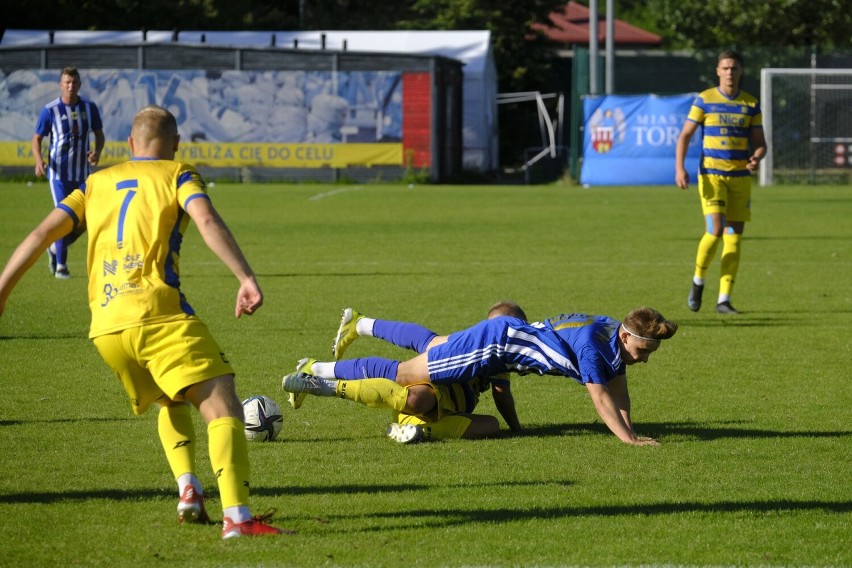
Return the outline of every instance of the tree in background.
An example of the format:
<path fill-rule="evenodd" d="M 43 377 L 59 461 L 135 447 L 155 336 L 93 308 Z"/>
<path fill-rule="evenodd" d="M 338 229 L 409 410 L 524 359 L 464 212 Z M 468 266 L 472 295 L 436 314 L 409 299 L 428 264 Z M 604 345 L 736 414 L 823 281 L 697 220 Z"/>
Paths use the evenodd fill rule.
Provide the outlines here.
<path fill-rule="evenodd" d="M 490 30 L 500 92 L 539 90 L 568 90 L 570 72 L 556 64 L 551 50 L 572 47 L 555 44 L 531 32 L 530 23 L 546 21 L 548 12 L 561 11 L 567 0 L 397 0 L 390 2 L 367 0 L 183 0 L 28 0 L 4 16 L 4 27 L 24 29 L 159 30 Z M 766 0 L 746 3 L 735 0 L 615 0 L 615 17 L 662 36 L 665 49 L 706 49 L 708 53 L 734 46 L 742 48 L 762 47 L 779 53 L 753 59 L 754 50 L 749 49 L 749 61 L 768 63 L 792 48 L 852 49 L 852 13 L 846 0 Z M 514 108 L 500 115 L 501 162 L 518 164 L 524 147 L 540 145 L 535 117 Z M 598 0 L 600 18 L 605 17 L 605 0 Z M 589 0 L 579 0 L 587 7 Z"/>
<path fill-rule="evenodd" d="M 721 46 L 806 47 L 849 49 L 852 45 L 852 11 L 847 0 L 763 0 L 759 2 L 740 2 L 732 0 L 643 0 L 647 14 L 653 15 L 654 32 L 666 37 L 668 46 L 676 48 L 717 48 Z"/>

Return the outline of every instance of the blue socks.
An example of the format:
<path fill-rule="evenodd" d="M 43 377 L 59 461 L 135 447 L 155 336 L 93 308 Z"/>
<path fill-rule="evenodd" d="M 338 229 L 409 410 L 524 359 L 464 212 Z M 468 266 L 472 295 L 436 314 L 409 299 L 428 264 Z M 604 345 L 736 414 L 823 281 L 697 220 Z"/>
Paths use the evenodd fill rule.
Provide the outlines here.
<path fill-rule="evenodd" d="M 425 351 L 430 341 L 438 335 L 436 333 L 418 324 L 377 319 L 374 323 L 373 330 L 373 337 L 384 340 L 394 345 L 421 353 Z"/>
<path fill-rule="evenodd" d="M 369 378 L 385 378 L 393 381 L 396 379 L 399 362 L 379 357 L 368 357 L 364 358 L 349 359 L 336 362 L 334 368 L 334 373 L 336 378 L 344 380 L 357 380 Z"/>

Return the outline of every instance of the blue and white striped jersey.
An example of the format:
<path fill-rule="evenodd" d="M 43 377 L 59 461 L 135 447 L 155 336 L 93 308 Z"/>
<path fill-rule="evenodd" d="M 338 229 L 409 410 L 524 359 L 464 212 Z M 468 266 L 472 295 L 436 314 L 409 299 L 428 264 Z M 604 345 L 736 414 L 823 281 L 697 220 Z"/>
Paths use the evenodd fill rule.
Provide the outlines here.
<path fill-rule="evenodd" d="M 48 180 L 58 179 L 63 181 L 82 182 L 88 177 L 91 169 L 87 159 L 90 135 L 103 128 L 101 119 L 97 106 L 90 101 L 78 96 L 77 104 L 67 105 L 59 98 L 50 102 L 41 110 L 35 132 L 43 137 L 50 136 L 49 157 L 46 167 Z"/>
<path fill-rule="evenodd" d="M 626 365 L 621 356 L 617 336 L 620 323 L 610 317 L 581 314 L 563 314 L 537 323 L 527 323 L 517 318 L 501 317 L 483 321 L 470 328 L 450 335 L 447 343 L 432 348 L 428 353 L 428 365 L 431 381 L 437 384 L 460 382 L 479 376 L 490 376 L 505 372 L 524 374 L 555 375 L 569 377 L 582 384 L 592 383 L 605 385 L 615 377 L 626 373 Z"/>

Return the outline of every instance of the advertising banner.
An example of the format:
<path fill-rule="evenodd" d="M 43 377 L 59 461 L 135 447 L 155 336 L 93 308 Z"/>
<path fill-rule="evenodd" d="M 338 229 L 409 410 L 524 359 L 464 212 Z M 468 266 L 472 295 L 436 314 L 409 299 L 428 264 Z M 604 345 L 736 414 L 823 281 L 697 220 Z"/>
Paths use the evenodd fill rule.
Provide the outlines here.
<path fill-rule="evenodd" d="M 151 103 L 166 107 L 176 116 L 181 139 L 179 159 L 210 167 L 334 167 L 388 165 L 403 165 L 402 130 L 402 72 L 378 71 L 333 72 L 329 71 L 192 71 L 81 69 L 81 96 L 95 102 L 100 109 L 107 143 L 100 163 L 101 167 L 129 159 L 128 137 L 135 111 Z M 23 70 L 0 76 L 0 165 L 34 165 L 30 144 L 41 107 L 59 96 L 59 70 Z"/>
<path fill-rule="evenodd" d="M 696 94 L 670 96 L 645 95 L 625 96 L 604 95 L 585 97 L 583 103 L 584 124 L 582 169 L 580 182 L 585 185 L 675 185 L 675 147 L 683 124 Z M 701 148 L 701 129 L 693 137 L 687 154 L 686 167 L 692 180 L 696 181 Z"/>

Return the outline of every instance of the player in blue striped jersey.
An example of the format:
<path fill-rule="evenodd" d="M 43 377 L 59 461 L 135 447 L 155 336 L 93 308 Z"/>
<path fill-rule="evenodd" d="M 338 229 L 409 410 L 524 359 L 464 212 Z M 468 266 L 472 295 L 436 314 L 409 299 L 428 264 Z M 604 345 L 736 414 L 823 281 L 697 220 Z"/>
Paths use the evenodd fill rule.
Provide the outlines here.
<path fill-rule="evenodd" d="M 439 385 L 403 387 L 416 389 L 423 388 L 429 389 L 436 399 L 435 409 L 429 420 L 413 414 L 396 411 L 387 433 L 390 438 L 402 443 L 464 438 L 468 439 L 492 437 L 500 434 L 500 424 L 495 416 L 474 413 L 482 393 L 491 391 L 495 407 L 513 432 L 520 433 L 523 429 L 518 418 L 508 372 L 495 376 L 477 377 L 465 382 Z M 361 336 L 376 337 L 399 347 L 422 353 L 447 341 L 448 336 L 442 336 L 419 324 L 368 318 L 347 307 L 344 312 L 332 349 L 335 360 L 339 360 L 349 345 Z M 510 301 L 500 301 L 491 306 L 487 314 L 488 319 L 508 314 L 527 322 L 527 317 L 520 305 Z M 362 387 L 369 402 L 370 380 L 352 382 L 341 388 L 348 400 L 365 403 L 362 397 Z M 290 401 L 294 408 L 298 408 L 306 394 L 290 393 Z M 316 373 L 313 367 L 316 362 L 309 360 L 307 365 L 300 361 L 297 370 Z M 387 386 L 387 381 L 378 379 Z"/>
<path fill-rule="evenodd" d="M 40 113 L 32 141 L 32 150 L 35 161 L 35 175 L 39 177 L 47 175 L 54 204 L 57 205 L 75 189 L 79 188 L 91 171 L 91 167 L 98 164 L 105 141 L 100 113 L 95 103 L 79 96 L 81 81 L 79 71 L 73 67 L 67 67 L 62 70 L 60 81 L 60 96 L 43 107 Z M 50 271 L 58 278 L 69 278 L 70 274 L 66 266 L 68 248 L 82 232 L 84 227 L 55 242 L 48 250 Z M 47 165 L 42 154 L 42 140 L 46 136 L 50 137 Z M 90 147 L 90 135 L 95 137 L 94 149 Z"/>
<path fill-rule="evenodd" d="M 598 414 L 612 432 L 625 443 L 636 445 L 657 445 L 654 439 L 635 435 L 630 414 L 631 407 L 626 375 L 626 366 L 646 362 L 664 340 L 673 336 L 679 327 L 652 308 L 642 307 L 630 312 L 622 322 L 607 317 L 582 314 L 563 314 L 538 323 L 528 323 L 518 318 L 503 316 L 481 322 L 467 329 L 449 335 L 447 341 L 410 360 L 402 362 L 376 357 L 345 360 L 330 364 L 313 364 L 314 375 L 294 373 L 284 378 L 284 390 L 324 396 L 337 396 L 345 398 L 347 382 L 374 378 L 390 379 L 393 383 L 381 380 L 371 382 L 374 406 L 392 408 L 398 411 L 430 418 L 435 411 L 436 400 L 432 386 L 460 383 L 476 377 L 488 377 L 508 372 L 568 377 L 587 387 Z"/>
<path fill-rule="evenodd" d="M 703 145 L 698 178 L 698 188 L 705 220 L 705 232 L 698 246 L 692 286 L 688 298 L 688 307 L 697 312 L 701 307 L 705 276 L 720 241 L 723 242 L 720 285 L 716 311 L 725 314 L 739 313 L 729 303 L 740 260 L 740 242 L 745 223 L 751 219 L 751 175 L 758 167 L 767 150 L 758 99 L 738 87 L 743 73 L 743 61 L 741 55 L 732 51 L 725 51 L 718 56 L 716 69 L 720 85 L 701 92 L 693 103 L 676 145 L 676 185 L 682 189 L 688 189 L 689 175 L 684 166 L 688 147 L 693 136 L 699 127 L 703 128 Z"/>

